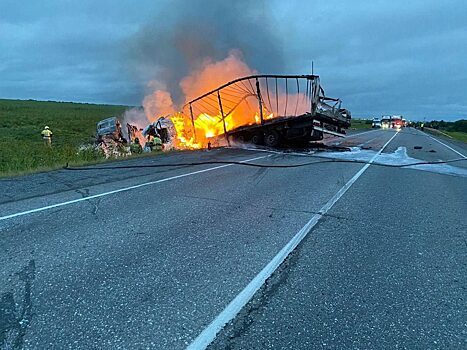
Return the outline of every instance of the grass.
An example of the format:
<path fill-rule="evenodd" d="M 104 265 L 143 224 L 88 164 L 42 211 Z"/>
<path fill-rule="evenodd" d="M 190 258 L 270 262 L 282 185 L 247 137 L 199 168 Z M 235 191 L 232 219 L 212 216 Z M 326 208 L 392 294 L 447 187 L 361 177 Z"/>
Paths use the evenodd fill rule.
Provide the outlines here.
<path fill-rule="evenodd" d="M 371 128 L 371 120 L 355 119 L 351 119 L 351 129 L 366 129 Z"/>
<path fill-rule="evenodd" d="M 78 147 L 83 144 L 94 142 L 96 122 L 110 116 L 121 117 L 127 108 L 126 106 L 84 104 L 64 102 L 49 102 L 14 100 L 0 100 L 0 176 L 8 176 L 58 168 L 68 163 L 75 165 L 103 161 L 102 155 L 94 151 L 78 152 Z M 44 145 L 40 134 L 46 124 L 53 131 L 53 139 L 51 148 Z"/>
<path fill-rule="evenodd" d="M 445 133 L 449 135 L 453 138 L 464 142 L 467 143 L 467 133 L 463 132 L 455 131 L 445 131 Z"/>
<path fill-rule="evenodd" d="M 448 137 L 467 143 L 467 133 L 465 132 L 459 131 L 455 131 L 439 130 L 431 128 L 426 127 L 425 130 L 426 131 L 434 135 L 439 136 Z"/>
<path fill-rule="evenodd" d="M 447 135 L 454 139 L 467 143 L 467 133 L 459 131 L 446 131 L 444 130 L 440 131 L 435 129 L 427 128 L 424 130 L 426 130 L 436 135 L 441 136 L 445 136 Z"/>

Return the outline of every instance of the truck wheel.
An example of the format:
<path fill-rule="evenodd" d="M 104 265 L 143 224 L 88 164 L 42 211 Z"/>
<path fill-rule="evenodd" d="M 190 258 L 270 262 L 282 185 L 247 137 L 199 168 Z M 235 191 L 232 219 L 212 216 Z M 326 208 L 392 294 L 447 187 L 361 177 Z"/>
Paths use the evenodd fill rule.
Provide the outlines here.
<path fill-rule="evenodd" d="M 275 147 L 279 145 L 280 141 L 280 136 L 278 132 L 274 130 L 270 130 L 266 132 L 265 139 L 264 141 L 266 146 L 271 147 Z"/>
<path fill-rule="evenodd" d="M 237 136 L 236 136 L 234 140 L 237 142 L 244 143 L 245 143 L 245 135 L 241 134 Z"/>
<path fill-rule="evenodd" d="M 263 143 L 263 136 L 261 135 L 262 134 L 256 133 L 252 135 L 250 142 L 256 145 L 259 145 Z"/>

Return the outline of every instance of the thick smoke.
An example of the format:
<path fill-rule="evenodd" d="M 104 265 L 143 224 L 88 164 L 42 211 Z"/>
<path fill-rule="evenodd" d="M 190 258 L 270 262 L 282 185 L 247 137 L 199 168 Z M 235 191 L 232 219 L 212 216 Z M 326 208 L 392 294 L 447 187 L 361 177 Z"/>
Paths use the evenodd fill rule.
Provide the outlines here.
<path fill-rule="evenodd" d="M 213 62 L 225 59 L 232 50 L 239 50 L 248 66 L 257 71 L 273 73 L 283 71 L 283 56 L 281 50 L 282 45 L 273 32 L 275 25 L 269 12 L 269 7 L 266 0 L 256 1 L 243 0 L 229 1 L 207 0 L 176 0 L 167 2 L 155 18 L 137 33 L 129 44 L 131 70 L 143 84 L 155 80 L 162 88 L 149 87 L 147 92 L 158 90 L 165 90 L 170 92 L 173 102 L 177 105 L 184 102 L 185 96 L 180 85 L 180 81 L 205 64 L 206 60 Z"/>

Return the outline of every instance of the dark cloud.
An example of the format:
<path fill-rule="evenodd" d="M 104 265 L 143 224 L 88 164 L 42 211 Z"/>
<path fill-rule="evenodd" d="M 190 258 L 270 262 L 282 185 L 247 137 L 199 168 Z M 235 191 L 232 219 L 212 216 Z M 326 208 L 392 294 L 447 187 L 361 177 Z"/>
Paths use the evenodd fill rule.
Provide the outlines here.
<path fill-rule="evenodd" d="M 291 38 L 289 56 L 302 57 L 291 68 L 296 69 L 307 66 L 312 58 L 328 93 L 342 98 L 355 115 L 401 114 L 418 118 L 467 118 L 467 110 L 465 86 L 467 70 L 464 64 L 467 58 L 467 46 L 462 43 L 467 41 L 467 5 L 461 1 L 440 2 L 436 1 L 376 1 L 368 2 L 314 1 L 298 12 L 294 6 L 284 7 L 281 15 L 284 20 L 295 16 L 297 24 L 280 30 L 283 36 Z M 306 45 L 294 44 L 307 41 Z"/>
<path fill-rule="evenodd" d="M 235 48 L 242 50 L 245 60 L 252 68 L 265 73 L 309 73 L 311 60 L 315 60 L 315 72 L 321 75 L 322 84 L 329 95 L 342 98 L 354 115 L 402 114 L 417 118 L 467 118 L 467 94 L 465 88 L 467 80 L 467 6 L 464 1 L 331 1 L 216 1 L 212 0 L 118 1 L 22 1 L 2 0 L 0 4 L 0 97 L 49 99 L 132 104 L 140 104 L 147 82 L 155 78 L 164 81 L 172 91 L 177 89 L 179 79 L 208 56 L 218 59 L 224 58 L 229 50 Z"/>

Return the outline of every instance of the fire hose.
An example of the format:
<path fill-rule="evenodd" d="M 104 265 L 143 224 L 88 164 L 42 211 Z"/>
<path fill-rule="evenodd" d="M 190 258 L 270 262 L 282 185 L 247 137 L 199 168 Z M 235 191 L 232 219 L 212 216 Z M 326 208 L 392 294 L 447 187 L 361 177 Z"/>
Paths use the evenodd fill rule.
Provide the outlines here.
<path fill-rule="evenodd" d="M 207 161 L 197 162 L 177 163 L 163 164 L 165 163 L 151 164 L 127 165 L 105 166 L 77 167 L 72 167 L 67 164 L 63 169 L 68 170 L 82 171 L 97 170 L 131 169 L 140 168 L 150 168 L 173 167 L 224 164 L 230 164 L 263 168 L 294 168 L 326 163 L 346 163 L 369 164 L 377 166 L 396 168 L 401 168 L 422 165 L 431 165 L 444 164 L 458 162 L 467 160 L 467 158 L 459 158 L 443 161 L 436 161 L 416 162 L 405 164 L 389 164 L 359 160 L 332 159 L 316 156 L 308 156 L 310 157 L 321 158 L 321 160 L 310 162 L 294 164 L 262 164 L 238 161 Z"/>

